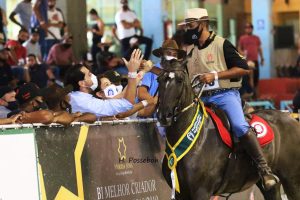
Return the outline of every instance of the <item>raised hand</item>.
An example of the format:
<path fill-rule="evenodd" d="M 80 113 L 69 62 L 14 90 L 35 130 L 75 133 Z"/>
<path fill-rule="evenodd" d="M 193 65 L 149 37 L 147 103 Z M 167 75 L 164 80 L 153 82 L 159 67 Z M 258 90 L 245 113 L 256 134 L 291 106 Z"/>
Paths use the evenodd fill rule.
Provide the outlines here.
<path fill-rule="evenodd" d="M 122 58 L 129 72 L 136 72 L 139 68 L 143 59 L 143 57 L 142 53 L 140 49 L 134 49 L 134 51 L 132 52 L 130 60 L 128 61 L 124 58 Z"/>

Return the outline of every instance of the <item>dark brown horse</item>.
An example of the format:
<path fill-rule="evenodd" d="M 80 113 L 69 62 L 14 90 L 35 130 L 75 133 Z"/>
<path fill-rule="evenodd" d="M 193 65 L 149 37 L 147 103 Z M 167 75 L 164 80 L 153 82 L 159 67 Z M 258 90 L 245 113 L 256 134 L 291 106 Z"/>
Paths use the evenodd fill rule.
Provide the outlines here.
<path fill-rule="evenodd" d="M 180 187 L 180 193 L 176 193 L 176 199 L 187 200 L 208 200 L 210 197 L 226 193 L 234 193 L 242 191 L 256 184 L 258 185 L 266 200 L 281 200 L 280 185 L 266 192 L 262 189 L 259 177 L 256 169 L 251 160 L 244 152 L 240 154 L 228 171 L 229 155 L 232 151 L 221 140 L 209 116 L 205 121 L 199 137 L 190 151 L 177 165 L 177 171 Z M 275 110 L 262 110 L 255 113 L 267 121 L 273 129 L 275 136 L 273 142 L 264 147 L 264 153 L 267 160 L 274 173 L 278 175 L 289 200 L 300 200 L 300 124 L 288 115 Z M 159 83 L 159 99 L 158 118 L 161 125 L 167 126 L 167 139 L 171 145 L 175 144 L 182 134 L 190 124 L 192 119 L 195 114 L 197 106 L 193 106 L 184 112 L 180 112 L 194 101 L 194 95 L 186 69 L 185 63 L 173 60 L 163 62 L 162 65 L 164 69 L 158 79 Z M 169 185 L 172 186 L 167 160 L 163 160 L 163 173 Z"/>

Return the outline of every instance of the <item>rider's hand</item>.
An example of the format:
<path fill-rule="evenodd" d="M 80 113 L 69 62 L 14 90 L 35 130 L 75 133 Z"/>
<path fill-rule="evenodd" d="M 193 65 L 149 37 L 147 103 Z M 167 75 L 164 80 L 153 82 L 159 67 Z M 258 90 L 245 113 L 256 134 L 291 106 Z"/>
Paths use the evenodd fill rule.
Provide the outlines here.
<path fill-rule="evenodd" d="M 200 82 L 202 82 L 208 84 L 214 81 L 215 80 L 215 76 L 214 73 L 205 73 L 207 74 L 200 75 L 199 79 L 200 77 Z"/>
<path fill-rule="evenodd" d="M 123 60 L 125 64 L 128 69 L 129 72 L 136 72 L 139 68 L 143 59 L 143 57 L 142 53 L 140 49 L 134 49 L 134 51 L 132 52 L 130 60 L 128 62 L 124 57 Z"/>

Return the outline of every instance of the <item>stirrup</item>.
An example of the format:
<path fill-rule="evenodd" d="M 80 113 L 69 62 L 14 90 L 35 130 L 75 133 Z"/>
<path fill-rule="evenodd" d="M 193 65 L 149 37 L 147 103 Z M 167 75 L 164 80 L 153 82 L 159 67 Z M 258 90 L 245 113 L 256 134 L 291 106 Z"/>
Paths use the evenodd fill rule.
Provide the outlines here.
<path fill-rule="evenodd" d="M 265 191 L 268 191 L 273 188 L 280 183 L 280 179 L 274 174 L 265 174 L 265 175 L 261 177 L 262 181 L 262 186 Z M 264 177 L 268 177 L 269 179 L 270 180 L 265 180 Z M 268 182 L 270 183 L 267 183 Z"/>

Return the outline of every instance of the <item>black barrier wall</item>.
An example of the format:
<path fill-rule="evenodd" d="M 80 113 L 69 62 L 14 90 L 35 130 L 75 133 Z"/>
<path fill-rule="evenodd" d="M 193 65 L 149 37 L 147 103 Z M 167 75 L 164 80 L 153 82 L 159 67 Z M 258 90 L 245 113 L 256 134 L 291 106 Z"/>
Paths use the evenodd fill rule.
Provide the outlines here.
<path fill-rule="evenodd" d="M 90 200 L 111 199 L 134 200 L 155 200 L 159 199 L 164 200 L 170 198 L 170 190 L 162 176 L 161 169 L 161 160 L 163 156 L 164 146 L 159 135 L 154 131 L 154 123 L 134 123 L 114 125 L 106 124 L 99 126 L 76 126 L 67 128 L 43 127 L 36 129 L 36 138 L 39 160 L 43 177 L 40 185 L 45 194 L 48 199 L 86 199 Z"/>

